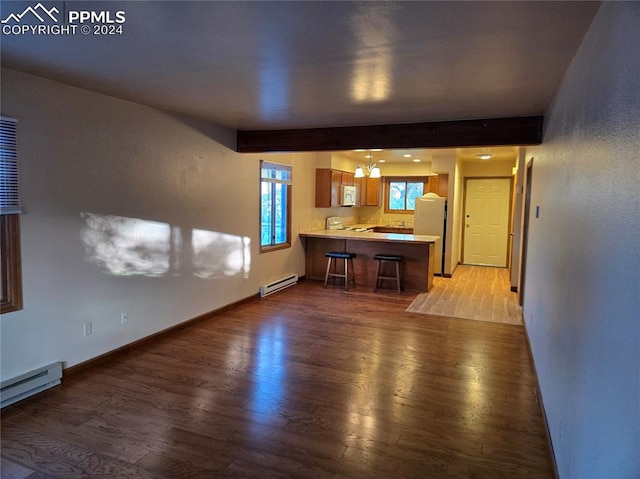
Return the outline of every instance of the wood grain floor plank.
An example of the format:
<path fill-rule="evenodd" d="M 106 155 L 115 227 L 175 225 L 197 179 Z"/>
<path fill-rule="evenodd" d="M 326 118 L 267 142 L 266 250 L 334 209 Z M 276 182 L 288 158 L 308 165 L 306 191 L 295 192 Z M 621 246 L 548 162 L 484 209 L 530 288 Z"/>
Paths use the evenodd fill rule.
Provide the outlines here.
<path fill-rule="evenodd" d="M 376 293 L 366 290 L 324 289 L 320 283 L 304 282 L 274 295 L 248 302 L 216 317 L 146 343 L 113 359 L 64 379 L 62 385 L 2 410 L 2 461 L 18 479 L 99 477 L 164 478 L 245 477 L 354 478 L 552 478 L 551 463 L 522 326 L 442 317 L 405 312 L 415 294 Z M 472 293 L 480 276 L 476 272 L 464 286 Z M 476 308 L 485 308 L 481 297 Z"/>
<path fill-rule="evenodd" d="M 451 278 L 434 277 L 434 286 L 430 292 L 418 295 L 406 311 L 411 312 L 469 319 L 507 324 L 522 325 L 522 314 L 516 293 L 511 292 L 509 270 L 505 268 L 500 268 L 466 265 L 459 265 Z"/>

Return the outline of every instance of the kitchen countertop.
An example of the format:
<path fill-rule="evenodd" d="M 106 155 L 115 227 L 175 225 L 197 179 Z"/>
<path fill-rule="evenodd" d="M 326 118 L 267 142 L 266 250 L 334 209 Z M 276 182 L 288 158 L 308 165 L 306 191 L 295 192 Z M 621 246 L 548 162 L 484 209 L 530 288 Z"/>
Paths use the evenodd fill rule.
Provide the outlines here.
<path fill-rule="evenodd" d="M 339 239 L 352 240 L 402 243 L 421 244 L 431 244 L 436 242 L 441 237 L 437 236 L 393 233 L 385 233 L 363 232 L 348 230 L 319 230 L 299 234 L 299 236 L 304 237 Z"/>

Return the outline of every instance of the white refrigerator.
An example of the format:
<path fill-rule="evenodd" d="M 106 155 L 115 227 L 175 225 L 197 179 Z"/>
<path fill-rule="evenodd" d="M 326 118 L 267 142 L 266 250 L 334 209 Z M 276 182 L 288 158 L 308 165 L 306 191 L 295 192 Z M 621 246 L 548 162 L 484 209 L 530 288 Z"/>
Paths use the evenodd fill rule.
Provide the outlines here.
<path fill-rule="evenodd" d="M 434 193 L 428 193 L 415 199 L 414 228 L 414 234 L 432 235 L 441 237 L 435 242 L 434 261 L 434 274 L 443 275 L 444 271 L 446 219 L 446 213 L 447 203 L 446 198 L 441 197 Z"/>

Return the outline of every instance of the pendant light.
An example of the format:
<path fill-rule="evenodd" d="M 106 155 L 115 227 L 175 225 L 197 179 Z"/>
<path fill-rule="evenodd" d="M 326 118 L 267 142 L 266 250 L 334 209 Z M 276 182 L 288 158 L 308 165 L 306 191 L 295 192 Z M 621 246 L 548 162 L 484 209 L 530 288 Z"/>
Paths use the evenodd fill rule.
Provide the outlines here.
<path fill-rule="evenodd" d="M 381 178 L 381 173 L 380 168 L 374 163 L 372 163 L 373 154 L 371 149 L 366 156 L 368 159 L 368 164 L 365 168 L 368 170 L 368 174 L 370 178 Z M 358 165 L 356 169 L 354 174 L 354 178 L 361 178 L 365 177 L 365 169 L 362 165 Z"/>

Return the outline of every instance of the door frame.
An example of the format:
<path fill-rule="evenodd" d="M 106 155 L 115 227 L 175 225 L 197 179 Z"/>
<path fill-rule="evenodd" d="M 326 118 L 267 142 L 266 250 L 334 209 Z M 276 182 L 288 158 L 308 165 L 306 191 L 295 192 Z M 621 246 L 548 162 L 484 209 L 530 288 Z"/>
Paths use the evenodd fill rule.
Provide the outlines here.
<path fill-rule="evenodd" d="M 532 183 L 533 161 L 533 157 L 526 163 L 525 174 L 524 210 L 523 215 L 522 238 L 522 244 L 520 256 L 520 275 L 518 289 L 519 305 L 524 308 L 524 302 L 525 282 L 527 259 L 528 240 L 531 206 L 531 191 Z"/>
<path fill-rule="evenodd" d="M 462 232 L 461 239 L 461 263 L 465 265 L 465 252 L 464 252 L 466 224 L 466 218 L 467 184 L 467 180 L 480 180 L 503 179 L 510 179 L 509 195 L 508 224 L 511 222 L 513 215 L 513 200 L 514 176 L 471 176 L 469 177 L 464 177 L 463 195 L 462 202 L 462 215 L 461 222 L 462 220 L 461 228 Z M 508 267 L 512 247 L 509 238 L 511 232 L 509 228 L 507 228 L 506 237 L 507 242 L 506 261 L 505 265 L 501 267 Z"/>

